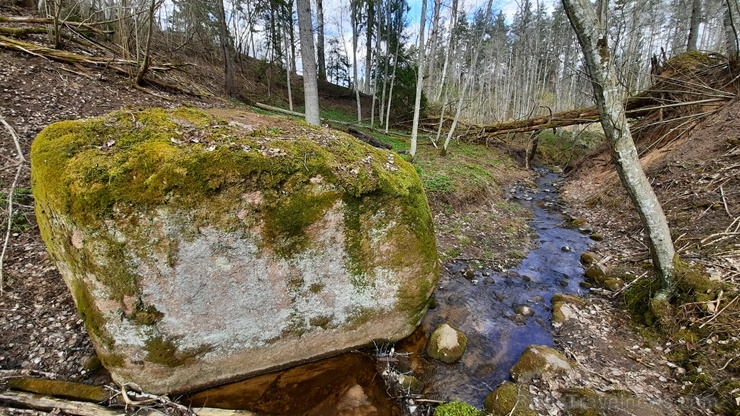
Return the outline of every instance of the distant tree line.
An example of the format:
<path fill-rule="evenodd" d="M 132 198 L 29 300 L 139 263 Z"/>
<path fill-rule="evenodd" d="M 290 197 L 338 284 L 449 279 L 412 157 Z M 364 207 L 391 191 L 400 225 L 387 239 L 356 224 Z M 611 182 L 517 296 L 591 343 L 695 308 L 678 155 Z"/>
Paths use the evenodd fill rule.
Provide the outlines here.
<path fill-rule="evenodd" d="M 411 29 L 421 16 L 410 16 L 408 0 L 348 0 L 326 17 L 322 0 L 311 0 L 314 54 L 318 79 L 351 87 L 357 94 L 358 121 L 363 113 L 371 125 L 385 127 L 400 120 L 410 120 L 415 109 L 417 69 L 423 65 L 421 108 L 428 104 L 437 113 L 453 116 L 460 109 L 460 117 L 479 124 L 515 119 L 591 105 L 593 100 L 577 41 L 561 3 L 538 0 L 521 0 L 514 16 L 507 16 L 492 3 L 473 11 L 464 9 L 462 0 L 427 0 L 424 51 L 419 51 L 418 36 Z M 39 10 L 57 22 L 70 21 L 100 22 L 109 30 L 121 56 L 141 62 L 141 73 L 146 71 L 151 41 L 171 52 L 179 51 L 223 67 L 227 94 L 238 97 L 234 66 L 247 56 L 264 61 L 263 73 L 268 85 L 284 81 L 304 66 L 296 61 L 301 51 L 297 26 L 296 0 L 47 0 L 38 3 Z M 688 50 L 721 52 L 734 59 L 738 51 L 737 23 L 740 18 L 737 0 L 614 0 L 608 4 L 610 18 L 606 24 L 611 52 L 619 81 L 631 94 L 650 85 L 651 63 Z M 372 108 L 361 109 L 360 93 L 372 96 Z"/>

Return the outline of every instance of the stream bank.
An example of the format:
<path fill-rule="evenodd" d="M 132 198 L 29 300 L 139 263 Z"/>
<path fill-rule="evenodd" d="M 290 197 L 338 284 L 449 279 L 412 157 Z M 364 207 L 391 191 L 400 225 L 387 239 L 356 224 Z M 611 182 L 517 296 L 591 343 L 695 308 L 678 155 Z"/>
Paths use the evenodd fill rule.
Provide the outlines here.
<path fill-rule="evenodd" d="M 588 236 L 570 227 L 557 193 L 562 180 L 558 174 L 540 170 L 535 184 L 515 186 L 509 198 L 519 200 L 533 214 L 529 225 L 536 236 L 537 247 L 524 258 L 519 266 L 503 271 L 475 260 L 457 259 L 445 264 L 435 295 L 437 305 L 426 314 L 419 331 L 429 334 L 440 324 L 446 323 L 461 331 L 468 337 L 467 349 L 459 363 L 447 364 L 427 358 L 422 350 L 424 346 L 414 338 L 397 346 L 398 351 L 411 353 L 410 368 L 400 368 L 400 372 L 413 371 L 425 385 L 424 395 L 442 401 L 461 400 L 481 408 L 485 396 L 502 382 L 509 379 L 509 372 L 527 346 L 534 344 L 552 346 L 554 332 L 550 322 L 551 312 L 550 298 L 557 293 L 583 295 L 585 291 L 580 285 L 584 271 L 579 261 L 580 254 L 587 250 L 590 240 Z"/>

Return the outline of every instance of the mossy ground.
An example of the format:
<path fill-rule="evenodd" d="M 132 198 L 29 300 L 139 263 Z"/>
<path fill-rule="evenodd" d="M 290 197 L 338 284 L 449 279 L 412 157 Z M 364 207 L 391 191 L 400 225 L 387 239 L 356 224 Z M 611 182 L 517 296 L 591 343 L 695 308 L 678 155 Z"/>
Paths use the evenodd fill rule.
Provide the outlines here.
<path fill-rule="evenodd" d="M 434 416 L 484 416 L 486 413 L 466 403 L 457 401 L 446 403 L 439 406 L 435 409 Z"/>
<path fill-rule="evenodd" d="M 740 365 L 733 363 L 733 357 L 740 345 L 733 334 L 736 323 L 733 319 L 740 309 L 728 301 L 722 302 L 721 297 L 734 293 L 732 287 L 712 279 L 701 270 L 678 259 L 675 262 L 675 288 L 673 296 L 669 301 L 658 301 L 653 298 L 661 286 L 657 279 L 644 278 L 633 283 L 624 293 L 625 304 L 635 320 L 648 328 L 649 336 L 655 339 L 666 338 L 676 346 L 668 356 L 670 360 L 686 370 L 684 381 L 693 385 L 697 391 L 709 391 L 718 399 L 714 410 L 721 414 L 734 414 L 738 408 L 735 401 L 738 375 L 740 371 Z M 715 304 L 719 303 L 729 307 L 720 314 Z M 706 325 L 710 319 L 712 324 Z"/>
<path fill-rule="evenodd" d="M 445 261 L 459 257 L 479 259 L 486 262 L 496 262 L 505 266 L 513 266 L 521 260 L 519 254 L 529 246 L 532 236 L 526 224 L 530 213 L 515 201 L 507 200 L 505 189 L 516 182 L 526 180 L 530 175 L 513 155 L 517 151 L 507 147 L 503 148 L 453 141 L 446 156 L 441 156 L 439 151 L 428 138 L 420 137 L 413 165 L 421 177 L 435 220 L 435 229 L 440 258 Z M 395 151 L 404 152 L 409 150 L 409 138 L 399 135 L 378 133 L 368 129 L 363 132 L 391 145 Z"/>

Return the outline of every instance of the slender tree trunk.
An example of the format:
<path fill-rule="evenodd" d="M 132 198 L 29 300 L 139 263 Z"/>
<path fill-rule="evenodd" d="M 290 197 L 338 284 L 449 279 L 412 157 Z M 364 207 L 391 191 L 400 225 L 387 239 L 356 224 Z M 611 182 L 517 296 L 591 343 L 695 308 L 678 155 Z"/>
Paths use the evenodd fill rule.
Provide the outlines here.
<path fill-rule="evenodd" d="M 144 77 L 150 65 L 151 59 L 150 54 L 152 34 L 153 32 L 154 20 L 155 6 L 156 2 L 155 0 L 151 0 L 149 9 L 148 18 L 148 26 L 147 35 L 144 53 L 144 58 L 141 63 L 134 82 L 135 85 L 141 85 Z"/>
<path fill-rule="evenodd" d="M 379 75 L 378 75 L 380 64 L 379 60 L 381 47 L 381 43 L 379 38 L 380 30 L 380 24 L 378 24 L 377 35 L 378 33 L 378 39 L 376 39 L 375 50 L 375 74 L 372 92 L 371 119 L 370 124 L 373 128 L 374 122 L 375 109 L 377 98 L 377 94 L 379 83 Z M 371 19 L 370 14 L 370 10 L 375 10 L 373 5 L 375 0 L 367 0 L 368 4 L 368 11 L 369 15 L 368 20 L 368 31 L 372 31 L 370 23 Z M 368 72 L 368 77 L 372 71 L 369 62 L 366 67 Z M 380 115 L 380 122 L 382 125 L 382 112 Z M 378 107 L 382 108 L 382 102 Z M 378 3 L 383 0 L 377 0 Z M 368 41 L 372 40 L 368 37 Z M 369 80 L 368 82 L 368 90 L 369 88 Z M 376 12 L 372 11 L 373 15 Z"/>
<path fill-rule="evenodd" d="M 430 85 L 433 79 L 434 63 L 436 59 L 439 31 L 441 0 L 434 0 L 434 4 L 432 25 L 432 29 L 430 37 L 431 44 L 429 56 L 426 60 L 430 63 L 427 66 L 428 70 L 427 75 L 428 81 Z M 427 92 L 429 93 L 430 89 L 426 88 Z"/>
<path fill-rule="evenodd" d="M 385 96 L 387 88 L 389 61 L 389 37 L 386 33 L 384 66 L 382 88 L 379 106 L 379 125 L 382 126 L 385 119 Z M 384 17 L 383 13 L 390 14 L 389 8 L 384 11 L 381 0 L 378 8 L 376 17 L 377 25 L 377 31 L 379 38 L 382 31 L 382 22 Z M 386 22 L 386 27 L 390 26 L 388 19 Z"/>
<path fill-rule="evenodd" d="M 218 21 L 219 37 L 221 45 L 224 68 L 225 84 L 226 93 L 230 97 L 235 98 L 237 96 L 234 79 L 234 69 L 233 62 L 231 41 L 229 36 L 224 4 L 223 0 L 218 0 L 216 4 L 218 16 L 217 15 Z"/>
<path fill-rule="evenodd" d="M 385 117 L 385 133 L 389 133 L 389 124 L 391 105 L 393 97 L 393 92 L 396 76 L 396 70 L 398 66 L 398 59 L 400 44 L 400 33 L 399 36 L 399 42 L 396 43 L 394 58 L 394 62 L 393 71 L 391 76 L 391 80 L 388 97 L 388 102 Z M 402 30 L 402 25 L 399 25 L 400 30 Z"/>
<path fill-rule="evenodd" d="M 417 141 L 419 122 L 421 107 L 421 101 L 423 88 L 425 56 L 425 42 L 424 38 L 425 34 L 425 28 L 427 4 L 427 0 L 422 0 L 422 8 L 420 22 L 418 53 L 418 62 L 415 99 L 414 112 L 409 155 L 410 153 L 411 161 L 415 157 L 417 145 Z"/>
<path fill-rule="evenodd" d="M 129 30 L 128 21 L 129 17 L 128 6 L 128 0 L 122 0 L 120 5 L 118 9 L 118 27 L 117 31 L 122 52 L 122 59 L 130 59 Z M 61 0 L 58 0 L 57 3 L 61 3 Z"/>
<path fill-rule="evenodd" d="M 696 50 L 697 46 L 699 27 L 701 19 L 701 0 L 693 0 L 692 3 L 691 13 L 687 46 L 688 51 Z"/>
<path fill-rule="evenodd" d="M 290 111 L 293 111 L 292 86 L 291 83 L 292 63 L 290 59 L 290 55 L 287 54 L 288 48 L 288 35 L 283 37 L 286 49 L 285 59 L 286 61 L 286 83 L 288 96 L 289 108 Z M 284 30 L 292 30 L 292 26 L 291 28 L 287 28 Z"/>
<path fill-rule="evenodd" d="M 320 125 L 319 103 L 318 96 L 318 88 L 312 26 L 310 0 L 296 0 L 297 7 L 303 70 L 305 113 L 306 122 L 313 125 Z"/>
<path fill-rule="evenodd" d="M 455 46 L 455 38 L 454 34 L 457 27 L 458 0 L 453 0 L 451 12 L 451 21 L 448 39 L 448 43 L 441 76 L 442 78 L 439 84 L 439 89 L 438 89 L 435 97 L 435 101 L 439 101 L 442 93 L 443 87 L 445 87 L 447 82 L 449 68 L 449 64 L 451 56 L 456 49 Z"/>
<path fill-rule="evenodd" d="M 318 61 L 318 78 L 321 80 L 326 81 L 327 77 L 326 72 L 325 45 L 324 34 L 324 23 L 323 0 L 316 0 L 317 9 L 316 13 L 317 19 L 317 36 L 316 49 Z"/>
<path fill-rule="evenodd" d="M 735 0 L 724 0 L 724 26 L 726 45 L 728 58 L 733 62 L 738 61 L 738 53 L 740 49 L 738 43 L 738 34 L 735 21 L 736 15 L 735 8 L 736 4 Z"/>
<path fill-rule="evenodd" d="M 353 85 L 355 94 L 357 109 L 357 121 L 359 125 L 362 121 L 361 101 L 360 92 L 360 83 L 358 77 L 358 67 L 357 52 L 359 31 L 358 28 L 359 23 L 358 20 L 358 10 L 356 10 L 357 5 L 353 3 L 351 14 L 352 36 L 353 64 Z"/>
<path fill-rule="evenodd" d="M 666 219 L 660 204 L 641 166 L 628 125 L 623 104 L 623 90 L 620 86 L 607 42 L 608 36 L 606 22 L 607 0 L 600 0 L 598 15 L 588 0 L 561 0 L 583 50 L 586 66 L 590 75 L 595 98 L 601 117 L 601 123 L 612 152 L 612 156 L 622 183 L 637 209 L 648 236 L 651 254 L 655 271 L 661 277 L 662 289 L 656 296 L 656 300 L 667 301 L 672 293 L 674 285 L 673 279 L 675 251 Z"/>
<path fill-rule="evenodd" d="M 58 50 L 61 46 L 61 22 L 62 0 L 56 0 L 51 2 L 51 5 L 53 9 L 53 26 L 52 30 L 53 42 L 53 48 Z"/>
<path fill-rule="evenodd" d="M 375 24 L 374 20 L 375 16 L 375 2 L 380 0 L 365 0 L 367 9 L 366 43 L 365 44 L 366 51 L 365 62 L 365 90 L 366 92 L 370 90 L 370 78 L 372 70 L 372 58 L 373 54 L 372 41 Z M 378 40 L 377 44 L 381 43 Z"/>
<path fill-rule="evenodd" d="M 482 33 L 477 42 L 477 46 L 473 52 L 473 56 L 470 69 L 468 76 L 464 77 L 463 84 L 453 121 L 443 146 L 440 152 L 442 156 L 446 156 L 450 141 L 455 132 L 456 126 L 461 114 L 466 92 L 473 77 L 473 73 L 476 69 L 478 60 L 479 52 L 481 48 L 484 37 Z M 492 6 L 492 0 L 489 0 L 488 2 L 484 21 L 488 24 Z"/>
<path fill-rule="evenodd" d="M 293 19 L 293 15 L 294 1 L 290 0 L 287 3 L 289 27 L 287 28 L 289 37 L 290 54 L 291 62 L 294 63 L 296 62 L 295 33 L 294 29 L 295 23 Z M 296 66 L 292 64 L 292 69 L 295 74 L 296 71 Z"/>

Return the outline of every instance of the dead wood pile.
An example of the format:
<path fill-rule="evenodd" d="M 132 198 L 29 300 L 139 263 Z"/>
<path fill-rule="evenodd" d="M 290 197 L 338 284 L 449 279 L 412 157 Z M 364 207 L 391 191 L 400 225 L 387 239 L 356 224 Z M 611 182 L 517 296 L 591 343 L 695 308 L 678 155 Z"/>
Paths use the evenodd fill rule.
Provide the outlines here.
<path fill-rule="evenodd" d="M 648 90 L 625 100 L 625 108 L 628 117 L 633 120 L 632 129 L 639 151 L 644 152 L 656 146 L 660 147 L 686 134 L 703 119 L 717 111 L 738 93 L 738 79 L 725 58 L 719 55 L 709 55 L 691 51 L 661 63 L 654 73 L 653 84 Z M 598 122 L 600 118 L 597 107 L 590 107 L 571 110 L 554 114 L 487 125 L 479 125 L 460 123 L 458 139 L 470 142 L 486 142 L 499 136 L 525 132 L 534 132 L 554 128 Z M 440 122 L 440 118 L 428 118 L 421 123 L 429 130 L 436 130 Z M 442 120 L 444 128 L 451 123 L 451 118 Z"/>
<path fill-rule="evenodd" d="M 50 18 L 0 15 L 0 48 L 21 52 L 31 55 L 72 65 L 65 70 L 90 78 L 102 78 L 104 71 L 111 70 L 129 77 L 133 79 L 142 62 L 124 58 L 105 43 L 103 38 L 113 33 L 99 28 L 100 24 L 63 21 L 56 22 Z M 156 62 L 149 67 L 149 72 L 143 80 L 143 85 L 198 96 L 202 95 L 193 88 L 189 88 L 181 76 L 175 75 L 164 76 L 165 73 L 174 69 L 181 69 L 185 64 Z M 63 44 L 56 48 L 52 47 L 54 30 L 58 30 Z M 94 68 L 95 74 L 89 70 Z"/>

